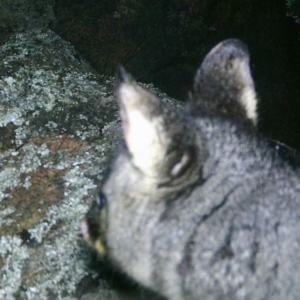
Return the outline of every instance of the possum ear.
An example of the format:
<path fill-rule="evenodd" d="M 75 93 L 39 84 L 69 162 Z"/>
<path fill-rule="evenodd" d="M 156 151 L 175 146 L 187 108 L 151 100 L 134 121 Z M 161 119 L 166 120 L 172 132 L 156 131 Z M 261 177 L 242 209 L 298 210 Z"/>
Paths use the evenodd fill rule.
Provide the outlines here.
<path fill-rule="evenodd" d="M 158 163 L 159 158 L 162 157 L 165 152 L 166 142 L 164 135 L 164 127 L 161 108 L 159 99 L 144 89 L 135 82 L 130 74 L 128 74 L 122 66 L 119 66 L 118 71 L 118 78 L 119 82 L 117 92 L 123 131 L 123 135 L 128 149 L 132 156 L 133 162 L 141 171 L 150 175 L 155 175 L 155 167 Z"/>
<path fill-rule="evenodd" d="M 194 97 L 192 105 L 201 107 L 205 106 L 209 111 L 214 112 L 238 121 L 246 122 L 250 121 L 253 125 L 257 125 L 257 101 L 255 89 L 250 70 L 249 63 L 249 54 L 246 45 L 240 41 L 235 39 L 229 39 L 220 43 L 216 46 L 207 54 L 196 75 L 194 85 Z"/>
<path fill-rule="evenodd" d="M 145 174 L 152 177 L 160 178 L 175 177 L 180 176 L 190 162 L 190 151 L 184 148 L 186 132 L 189 132 L 184 128 L 186 122 L 180 122 L 174 110 L 162 106 L 159 99 L 136 83 L 123 67 L 119 67 L 118 72 L 119 83 L 117 90 L 117 94 L 120 110 L 124 139 L 128 149 L 131 154 L 134 165 Z"/>

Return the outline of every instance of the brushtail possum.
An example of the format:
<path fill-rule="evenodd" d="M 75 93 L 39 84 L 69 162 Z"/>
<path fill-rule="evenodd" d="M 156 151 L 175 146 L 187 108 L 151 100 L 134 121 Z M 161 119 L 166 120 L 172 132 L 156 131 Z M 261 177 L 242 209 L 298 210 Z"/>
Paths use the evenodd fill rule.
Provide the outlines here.
<path fill-rule="evenodd" d="M 116 266 L 136 281 L 171 300 L 277 299 L 300 299 L 300 179 L 298 170 L 283 160 L 264 138 L 260 137 L 256 130 L 257 116 L 257 99 L 249 65 L 249 54 L 246 46 L 240 40 L 228 39 L 215 46 L 206 56 L 195 76 L 193 91 L 185 107 L 180 112 L 162 103 L 157 97 L 142 87 L 120 66 L 117 93 L 122 123 L 123 137 L 112 161 L 98 197 L 82 224 L 82 232 L 101 254 L 105 254 Z"/>

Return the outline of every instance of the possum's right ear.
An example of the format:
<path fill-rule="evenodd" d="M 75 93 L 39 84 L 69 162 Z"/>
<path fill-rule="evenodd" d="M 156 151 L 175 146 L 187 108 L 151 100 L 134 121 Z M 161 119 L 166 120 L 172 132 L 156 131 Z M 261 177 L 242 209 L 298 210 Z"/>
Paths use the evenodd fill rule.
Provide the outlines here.
<path fill-rule="evenodd" d="M 250 121 L 253 125 L 257 125 L 257 100 L 254 85 L 251 74 L 249 64 L 249 54 L 246 45 L 240 41 L 235 39 L 229 39 L 220 43 L 216 46 L 207 54 L 196 75 L 194 85 L 194 98 L 191 106 L 205 107 L 210 111 L 238 121 L 246 122 Z"/>
<path fill-rule="evenodd" d="M 137 84 L 130 74 L 127 73 L 124 68 L 120 66 L 118 70 L 118 77 L 119 81 L 117 89 L 117 96 L 120 108 L 120 112 L 122 124 L 124 140 L 131 155 L 131 161 L 142 173 L 149 177 L 159 180 L 168 180 L 180 177 L 189 171 L 189 167 L 192 168 L 192 162 L 196 155 L 193 149 L 192 134 L 186 121 L 182 119 L 172 108 L 163 107 L 157 97 Z"/>
<path fill-rule="evenodd" d="M 128 149 L 131 154 L 134 165 L 144 173 L 152 177 L 157 175 L 160 166 L 168 145 L 168 140 L 164 122 L 163 115 L 159 99 L 154 95 L 139 86 L 129 73 L 127 73 L 123 67 L 119 65 L 118 72 L 118 85 L 117 92 L 123 131 L 123 135 Z"/>

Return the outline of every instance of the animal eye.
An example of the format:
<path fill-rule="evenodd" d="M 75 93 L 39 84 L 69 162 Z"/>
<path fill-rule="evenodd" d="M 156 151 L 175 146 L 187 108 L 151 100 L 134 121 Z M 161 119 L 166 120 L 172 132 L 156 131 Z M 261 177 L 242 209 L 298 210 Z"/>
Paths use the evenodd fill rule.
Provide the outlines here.
<path fill-rule="evenodd" d="M 100 210 L 103 209 L 106 204 L 107 200 L 106 201 L 106 197 L 103 192 L 100 192 L 97 197 L 96 200 L 97 205 Z"/>

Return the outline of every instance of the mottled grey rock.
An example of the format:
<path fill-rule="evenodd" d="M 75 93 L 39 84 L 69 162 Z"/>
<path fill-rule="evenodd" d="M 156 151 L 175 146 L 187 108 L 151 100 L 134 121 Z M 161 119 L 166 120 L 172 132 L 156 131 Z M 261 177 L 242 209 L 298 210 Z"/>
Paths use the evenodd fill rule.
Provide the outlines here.
<path fill-rule="evenodd" d="M 28 31 L 12 36 L 8 42 L 0 47 L 0 236 L 0 299 L 72 299 L 77 285 L 84 277 L 93 275 L 88 266 L 91 250 L 82 240 L 79 234 L 79 224 L 94 197 L 108 158 L 120 131 L 118 110 L 114 95 L 114 79 L 97 75 L 89 65 L 77 55 L 73 47 L 51 31 L 46 29 Z M 152 87 L 147 85 L 166 100 L 177 105 Z M 102 296 L 104 300 L 107 293 L 107 288 Z"/>

